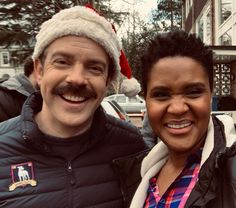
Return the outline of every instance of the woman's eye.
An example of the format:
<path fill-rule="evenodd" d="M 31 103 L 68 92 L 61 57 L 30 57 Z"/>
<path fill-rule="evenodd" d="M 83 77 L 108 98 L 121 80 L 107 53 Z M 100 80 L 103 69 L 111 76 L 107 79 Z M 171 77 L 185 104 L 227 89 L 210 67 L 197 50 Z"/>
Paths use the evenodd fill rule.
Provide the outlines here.
<path fill-rule="evenodd" d="M 158 100 L 167 100 L 170 96 L 171 95 L 167 92 L 154 92 L 152 95 L 152 97 Z"/>
<path fill-rule="evenodd" d="M 186 92 L 186 96 L 192 98 L 196 98 L 200 97 L 203 92 L 203 90 L 201 89 L 192 89 L 194 90 L 190 90 Z"/>

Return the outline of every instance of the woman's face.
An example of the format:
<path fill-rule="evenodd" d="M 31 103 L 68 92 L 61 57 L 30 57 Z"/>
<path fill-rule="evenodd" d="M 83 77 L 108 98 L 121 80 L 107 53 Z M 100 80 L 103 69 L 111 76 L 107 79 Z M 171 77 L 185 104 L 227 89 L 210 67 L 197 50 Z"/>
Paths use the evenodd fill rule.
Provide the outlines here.
<path fill-rule="evenodd" d="M 149 79 L 147 85 L 147 94 L 146 99 L 147 111 L 152 129 L 164 143 L 168 146 L 169 150 L 178 153 L 190 153 L 200 146 L 206 134 L 211 110 L 211 92 L 208 77 L 202 65 L 193 59 L 188 57 L 178 56 L 172 57 L 164 57 L 154 64 L 149 75 Z"/>

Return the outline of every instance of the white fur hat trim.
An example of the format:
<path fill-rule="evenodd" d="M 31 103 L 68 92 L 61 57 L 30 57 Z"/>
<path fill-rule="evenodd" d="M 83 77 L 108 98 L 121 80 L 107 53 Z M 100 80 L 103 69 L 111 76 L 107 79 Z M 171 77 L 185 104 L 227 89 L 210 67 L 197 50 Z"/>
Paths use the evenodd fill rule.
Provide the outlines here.
<path fill-rule="evenodd" d="M 135 96 L 136 95 L 140 92 L 141 88 L 140 83 L 134 78 L 130 78 L 132 79 L 124 79 L 121 84 L 121 88 L 120 89 L 121 93 L 124 93 L 126 96 L 131 97 Z"/>
<path fill-rule="evenodd" d="M 98 43 L 107 52 L 114 62 L 115 67 L 117 72 L 120 72 L 120 67 L 119 60 L 121 48 L 119 41 L 115 32 L 112 28 L 112 25 L 103 17 L 97 14 L 96 12 L 89 8 L 80 6 L 77 6 L 72 8 L 62 10 L 56 14 L 50 19 L 42 24 L 41 28 L 36 38 L 36 43 L 32 57 L 34 60 L 40 56 L 48 45 L 58 38 L 69 35 L 74 35 L 78 36 L 87 37 Z"/>

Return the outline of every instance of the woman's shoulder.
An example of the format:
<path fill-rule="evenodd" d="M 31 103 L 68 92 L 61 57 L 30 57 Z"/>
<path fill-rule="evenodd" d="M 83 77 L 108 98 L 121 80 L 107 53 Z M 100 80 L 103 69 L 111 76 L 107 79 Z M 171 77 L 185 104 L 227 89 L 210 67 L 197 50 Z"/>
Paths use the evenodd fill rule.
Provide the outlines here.
<path fill-rule="evenodd" d="M 224 131 L 226 142 L 226 147 L 231 147 L 236 141 L 236 130 L 233 118 L 231 116 L 227 115 L 219 115 L 215 116 L 212 116 L 214 125 L 221 127 L 222 131 Z"/>

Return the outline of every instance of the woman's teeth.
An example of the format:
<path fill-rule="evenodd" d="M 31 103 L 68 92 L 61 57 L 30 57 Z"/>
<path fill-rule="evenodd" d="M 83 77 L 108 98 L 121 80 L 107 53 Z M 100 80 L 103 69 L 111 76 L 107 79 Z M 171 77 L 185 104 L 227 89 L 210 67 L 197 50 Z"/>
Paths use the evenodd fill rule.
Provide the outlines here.
<path fill-rule="evenodd" d="M 191 122 L 187 122 L 189 123 L 175 124 L 167 124 L 167 127 L 177 129 L 179 129 L 187 127 L 191 125 Z"/>

